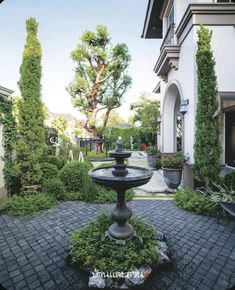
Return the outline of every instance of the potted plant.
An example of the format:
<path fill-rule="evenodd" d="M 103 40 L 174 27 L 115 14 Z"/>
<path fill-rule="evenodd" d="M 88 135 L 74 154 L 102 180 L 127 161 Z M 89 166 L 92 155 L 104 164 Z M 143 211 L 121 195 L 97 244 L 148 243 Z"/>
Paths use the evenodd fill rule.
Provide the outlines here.
<path fill-rule="evenodd" d="M 146 150 L 147 155 L 147 159 L 149 167 L 155 169 L 160 169 L 161 167 L 161 155 L 160 151 L 155 147 L 157 146 L 148 146 Z"/>
<path fill-rule="evenodd" d="M 174 191 L 177 189 L 181 182 L 184 159 L 182 152 L 178 152 L 176 153 L 163 153 L 161 159 L 162 166 L 164 179 L 166 184 L 170 190 L 170 191 Z"/>

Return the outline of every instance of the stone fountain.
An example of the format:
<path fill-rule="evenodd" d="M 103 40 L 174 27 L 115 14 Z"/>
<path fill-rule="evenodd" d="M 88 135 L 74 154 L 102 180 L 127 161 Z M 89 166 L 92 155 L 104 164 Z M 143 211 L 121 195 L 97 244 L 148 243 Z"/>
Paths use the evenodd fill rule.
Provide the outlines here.
<path fill-rule="evenodd" d="M 128 189 L 146 184 L 151 178 L 153 174 L 152 171 L 146 168 L 134 166 L 127 166 L 125 163 L 125 159 L 131 156 L 131 152 L 124 150 L 121 137 L 119 137 L 116 143 L 116 149 L 108 152 L 109 156 L 117 161 L 113 166 L 107 167 L 101 167 L 90 170 L 88 174 L 92 178 L 95 183 L 114 189 L 117 193 L 117 203 L 111 214 L 114 223 L 107 229 L 106 236 L 112 240 L 121 247 L 126 245 L 135 235 L 135 230 L 128 221 L 132 215 L 131 209 L 126 205 L 125 198 L 125 191 Z M 130 272 L 130 275 L 127 279 L 126 277 L 121 289 L 128 289 L 134 287 L 142 286 L 147 278 L 153 270 L 148 266 L 143 265 L 143 266 Z M 158 231 L 155 238 L 157 241 L 156 251 L 158 256 L 158 263 L 156 267 L 161 267 L 170 263 L 170 260 L 168 256 L 169 252 L 168 248 L 165 242 L 165 236 Z M 118 288 L 112 279 L 106 280 L 101 277 L 93 273 L 89 278 L 89 287 L 100 288 L 110 288 L 110 284 L 112 289 Z"/>
<path fill-rule="evenodd" d="M 100 168 L 96 168 L 89 171 L 89 175 L 95 183 L 115 189 L 117 193 L 117 203 L 111 215 L 113 220 L 116 222 L 109 227 L 107 234 L 110 238 L 116 241 L 116 243 L 124 244 L 134 236 L 135 232 L 132 226 L 128 222 L 128 221 L 132 215 L 132 212 L 130 208 L 126 206 L 125 199 L 125 194 L 126 190 L 135 187 L 145 184 L 149 181 L 153 174 L 151 170 L 145 168 L 133 166 L 127 166 L 125 163 L 125 159 L 131 156 L 131 151 L 124 151 L 123 144 L 121 137 L 120 136 L 116 143 L 116 149 L 108 152 L 109 156 L 116 159 L 116 164 L 112 167 Z"/>

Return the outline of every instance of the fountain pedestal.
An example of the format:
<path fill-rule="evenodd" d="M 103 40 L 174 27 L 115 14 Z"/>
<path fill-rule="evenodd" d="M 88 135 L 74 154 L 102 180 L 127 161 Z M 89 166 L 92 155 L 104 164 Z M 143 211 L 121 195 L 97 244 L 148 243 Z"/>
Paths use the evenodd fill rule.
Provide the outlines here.
<path fill-rule="evenodd" d="M 130 208 L 126 206 L 125 199 L 125 190 L 121 188 L 117 190 L 117 203 L 116 207 L 112 212 L 111 214 L 112 218 L 116 223 L 111 225 L 108 230 L 108 232 L 111 238 L 118 240 L 127 240 L 131 239 L 134 235 L 134 230 L 132 226 L 127 222 L 130 218 L 132 216 L 132 212 Z"/>
<path fill-rule="evenodd" d="M 116 164 L 112 167 L 100 168 L 96 168 L 89 171 L 89 174 L 93 181 L 99 184 L 113 188 L 117 191 L 117 204 L 111 214 L 112 218 L 115 223 L 110 226 L 107 232 L 110 238 L 116 240 L 117 243 L 121 243 L 125 244 L 125 242 L 131 239 L 135 234 L 133 227 L 128 222 L 128 221 L 132 215 L 131 209 L 126 206 L 125 199 L 125 193 L 127 189 L 138 186 L 142 185 L 148 182 L 152 176 L 152 171 L 148 169 L 140 167 L 128 166 L 125 163 L 125 159 L 131 156 L 131 151 L 124 151 L 123 144 L 120 136 L 116 144 L 116 149 L 108 152 L 109 156 L 115 158 Z"/>

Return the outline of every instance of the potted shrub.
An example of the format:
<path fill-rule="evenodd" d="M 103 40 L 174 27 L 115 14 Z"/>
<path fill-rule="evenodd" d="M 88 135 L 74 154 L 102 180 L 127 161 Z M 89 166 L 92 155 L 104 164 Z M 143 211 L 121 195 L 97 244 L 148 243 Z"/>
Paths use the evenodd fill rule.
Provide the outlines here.
<path fill-rule="evenodd" d="M 160 169 L 161 167 L 161 155 L 160 151 L 155 147 L 157 146 L 148 146 L 146 150 L 147 155 L 147 159 L 149 167 L 155 169 Z"/>
<path fill-rule="evenodd" d="M 182 176 L 182 171 L 183 167 L 184 159 L 182 152 L 178 152 L 176 153 L 166 153 L 162 154 L 161 160 L 162 164 L 163 174 L 165 182 L 171 191 L 173 190 L 173 191 L 177 189 L 181 182 Z"/>

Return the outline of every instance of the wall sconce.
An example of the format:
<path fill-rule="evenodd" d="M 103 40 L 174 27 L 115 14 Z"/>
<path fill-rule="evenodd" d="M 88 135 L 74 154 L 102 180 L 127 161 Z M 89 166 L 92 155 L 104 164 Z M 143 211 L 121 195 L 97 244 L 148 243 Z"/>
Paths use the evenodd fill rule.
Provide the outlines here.
<path fill-rule="evenodd" d="M 161 122 L 161 116 L 160 114 L 157 118 L 157 124 L 159 125 Z"/>
<path fill-rule="evenodd" d="M 184 115 L 187 113 L 188 109 L 189 99 L 185 99 L 187 100 L 182 100 L 180 104 L 180 112 L 183 116 Z"/>

